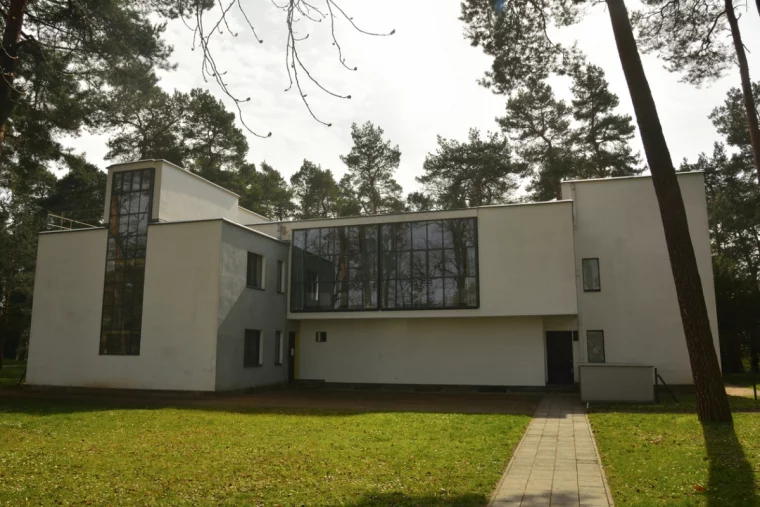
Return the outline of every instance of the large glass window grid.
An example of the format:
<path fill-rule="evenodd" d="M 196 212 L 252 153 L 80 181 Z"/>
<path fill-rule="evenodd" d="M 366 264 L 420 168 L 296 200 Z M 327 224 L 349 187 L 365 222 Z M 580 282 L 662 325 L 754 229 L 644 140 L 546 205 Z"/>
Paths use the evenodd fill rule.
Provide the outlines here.
<path fill-rule="evenodd" d="M 479 304 L 478 283 L 477 222 L 475 218 L 465 218 L 373 225 L 353 226 L 300 230 L 294 231 L 291 271 L 291 311 L 395 310 L 453 308 L 477 308 Z"/>
<path fill-rule="evenodd" d="M 300 230 L 293 232 L 293 266 L 291 274 L 291 308 L 294 311 L 377 309 L 377 267 L 378 263 L 377 246 L 377 225 Z"/>
<path fill-rule="evenodd" d="M 147 229 L 152 209 L 154 169 L 113 172 L 109 208 L 107 248 L 101 329 L 100 355 L 139 355 L 147 236 Z"/>
<path fill-rule="evenodd" d="M 468 218 L 386 224 L 381 226 L 383 264 L 382 269 L 382 301 L 384 309 L 399 309 L 420 308 L 424 309 L 447 308 L 470 308 L 478 306 L 476 218 Z"/>

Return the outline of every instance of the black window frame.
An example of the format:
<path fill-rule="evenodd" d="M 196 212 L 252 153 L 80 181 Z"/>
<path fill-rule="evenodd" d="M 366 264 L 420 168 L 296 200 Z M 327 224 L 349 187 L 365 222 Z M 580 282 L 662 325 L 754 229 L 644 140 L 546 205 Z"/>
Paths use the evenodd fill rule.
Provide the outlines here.
<path fill-rule="evenodd" d="M 601 292 L 601 275 L 600 262 L 598 257 L 594 257 L 592 258 L 582 258 L 581 274 L 582 284 L 584 292 Z M 598 288 L 587 288 L 586 283 L 585 268 L 587 262 L 595 262 L 598 275 Z"/>
<path fill-rule="evenodd" d="M 605 338 L 605 334 L 603 330 L 597 329 L 590 329 L 586 331 L 586 344 L 587 362 L 594 364 L 602 364 L 606 363 L 606 355 Z M 601 336 L 601 347 L 602 361 L 592 361 L 589 352 L 589 333 L 599 333 Z"/>
<path fill-rule="evenodd" d="M 143 304 L 148 227 L 154 221 L 152 217 L 155 186 L 155 168 L 142 168 L 123 171 L 116 171 L 111 173 L 104 284 L 101 311 L 101 325 L 99 355 L 140 356 Z M 125 195 L 131 196 L 124 200 Z"/>
<path fill-rule="evenodd" d="M 476 217 L 459 217 L 380 224 L 381 251 L 380 282 L 381 289 L 380 306 L 383 311 L 446 310 L 476 309 L 480 307 L 478 222 Z M 471 224 L 472 244 L 446 245 L 446 232 L 445 221 L 462 224 L 467 223 Z M 385 235 L 383 229 L 391 226 L 396 227 L 407 224 L 409 229 L 408 248 L 386 250 Z M 399 282 L 408 282 L 410 287 L 411 306 L 398 306 L 395 302 L 393 307 L 387 305 L 385 287 L 390 282 L 396 282 L 396 297 L 398 293 Z M 472 280 L 475 302 L 471 303 L 446 304 L 446 280 L 464 280 L 457 286 L 458 296 L 461 302 L 463 289 L 466 298 L 467 290 L 467 279 Z M 400 266 L 399 255 L 409 253 L 409 277 L 386 278 L 384 270 L 387 266 L 387 261 L 395 258 L 397 272 Z M 447 252 L 455 252 L 459 249 L 466 251 L 456 269 L 464 268 L 468 273 L 455 275 L 447 275 Z M 443 304 L 437 305 L 432 303 L 431 292 L 432 281 L 439 280 Z M 415 283 L 424 284 L 426 304 L 415 304 Z M 425 276 L 414 276 L 415 258 L 420 260 L 424 257 Z M 419 248 L 415 239 L 415 227 L 419 230 L 423 227 L 425 232 L 424 248 Z M 440 274 L 435 276 L 430 275 L 431 267 L 436 264 L 431 262 L 431 253 L 441 255 L 438 259 Z M 439 244 L 431 247 L 430 228 L 437 228 L 441 237 Z M 474 263 L 470 262 L 470 249 Z"/>
<path fill-rule="evenodd" d="M 315 341 L 318 343 L 323 343 L 327 342 L 327 332 L 325 331 L 319 331 L 315 332 Z"/>
<path fill-rule="evenodd" d="M 246 276 L 246 287 L 249 288 L 259 290 L 264 290 L 264 277 L 265 261 L 263 255 L 248 251 L 247 253 Z"/>
<path fill-rule="evenodd" d="M 283 366 L 284 348 L 284 339 L 282 331 L 276 330 L 275 333 L 275 357 L 274 366 Z"/>
<path fill-rule="evenodd" d="M 353 225 L 293 230 L 291 244 L 290 283 L 290 313 L 307 313 L 373 311 L 458 310 L 480 309 L 479 245 L 477 217 L 455 217 L 426 220 L 391 222 L 377 224 Z M 400 252 L 409 253 L 411 271 L 411 255 L 425 256 L 426 276 L 405 278 L 399 276 L 386 278 L 384 268 L 391 257 L 396 264 Z M 384 285 L 394 283 L 394 292 L 398 292 L 398 283 L 407 282 L 411 284 L 418 279 L 425 292 L 424 304 L 408 306 L 390 305 Z M 341 264 L 331 271 L 337 278 L 337 271 L 345 269 L 350 273 L 339 279 L 325 281 L 327 287 L 323 287 L 319 274 L 307 268 L 314 269 L 313 260 L 318 259 L 334 263 L 337 257 L 341 257 Z M 409 229 L 410 239 L 408 250 L 387 249 L 383 232 L 391 228 L 396 235 L 396 227 Z M 342 300 L 338 302 L 338 288 L 345 292 L 346 278 L 349 285 L 364 284 L 361 307 L 353 307 Z M 365 250 L 344 250 L 343 238 L 351 237 L 351 228 L 357 228 L 359 237 L 365 238 Z M 351 275 L 353 268 L 350 262 L 343 259 L 352 255 L 373 259 L 370 263 L 361 265 L 363 278 L 356 279 Z M 445 226 L 448 222 L 462 224 L 462 242 L 447 246 L 446 238 L 452 235 Z M 463 252 L 458 261 L 456 274 L 446 274 L 447 252 L 459 249 Z M 425 229 L 425 248 L 415 248 L 412 241 L 412 229 L 416 227 Z M 431 252 L 440 254 L 438 262 L 443 271 L 439 275 L 431 276 L 429 270 Z M 438 224 L 441 244 L 430 248 L 430 229 L 432 224 Z M 332 288 L 332 305 L 321 304 L 321 293 Z M 310 273 L 316 274 L 317 298 L 308 295 L 314 291 L 312 282 L 308 278 Z M 446 303 L 448 290 L 456 291 L 457 304 Z M 440 296 L 440 305 L 431 295 L 435 289 Z M 324 237 L 332 237 L 328 240 L 327 247 L 322 246 Z M 371 304 L 366 304 L 368 293 L 371 297 Z"/>
<path fill-rule="evenodd" d="M 259 329 L 245 329 L 244 334 L 243 367 L 248 368 L 263 367 L 263 332 Z M 255 346 L 251 345 L 255 342 Z"/>

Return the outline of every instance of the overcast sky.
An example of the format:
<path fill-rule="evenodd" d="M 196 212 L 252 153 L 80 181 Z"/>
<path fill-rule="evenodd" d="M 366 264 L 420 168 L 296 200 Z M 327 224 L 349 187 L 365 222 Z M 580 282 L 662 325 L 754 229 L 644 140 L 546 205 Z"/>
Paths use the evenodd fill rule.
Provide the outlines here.
<path fill-rule="evenodd" d="M 339 157 L 351 148 L 350 124 L 371 121 L 385 130 L 386 137 L 400 146 L 402 156 L 397 178 L 407 193 L 417 187 L 414 177 L 421 174 L 425 154 L 436 149 L 436 135 L 463 140 L 469 128 L 496 130 L 495 117 L 503 115 L 505 100 L 475 83 L 490 66 L 490 58 L 464 40 L 458 0 L 386 0 L 378 3 L 365 0 L 339 0 L 339 4 L 367 31 L 397 31 L 392 37 L 371 37 L 355 33 L 345 21 L 339 21 L 336 31 L 348 65 L 359 67 L 357 72 L 348 71 L 339 66 L 326 21 L 318 26 L 308 21 L 300 24 L 304 35 L 309 27 L 312 35 L 298 46 L 301 59 L 324 86 L 336 92 L 353 95 L 351 100 L 335 99 L 311 86 L 306 90 L 315 114 L 334 126 L 328 128 L 314 121 L 294 90 L 283 92 L 288 83 L 284 62 L 285 34 L 284 14 L 273 7 L 269 0 L 249 0 L 242 3 L 264 44 L 256 43 L 238 10 L 232 9 L 232 26 L 239 36 L 216 36 L 212 47 L 232 91 L 242 98 L 252 97 L 243 107 L 244 120 L 254 131 L 273 134 L 271 138 L 261 140 L 249 134 L 249 159 L 257 164 L 264 159 L 288 178 L 306 158 L 334 171 L 337 180 L 346 170 Z M 720 81 L 698 88 L 679 82 L 679 76 L 665 71 L 657 59 L 648 55 L 643 61 L 675 164 L 685 157 L 693 160 L 702 151 L 710 152 L 717 137 L 707 116 L 723 99 L 728 88 L 740 86 L 738 68 Z M 564 41 L 576 39 L 591 61 L 604 69 L 612 90 L 620 96 L 622 112 L 633 113 L 605 7 L 601 4 L 594 7 L 583 23 L 562 32 Z M 168 26 L 166 38 L 174 47 L 173 60 L 179 65 L 175 71 L 161 74 L 161 85 L 167 90 L 203 87 L 232 106 L 214 82 L 204 83 L 200 68 L 201 52 L 191 50 L 192 34 L 180 21 Z M 750 73 L 755 80 L 760 79 L 760 17 L 751 3 L 740 20 L 744 41 L 749 50 Z M 67 143 L 85 153 L 91 162 L 107 167 L 105 137 L 84 135 Z M 569 90 L 554 90 L 560 97 L 569 98 Z M 634 147 L 642 150 L 638 139 Z"/>

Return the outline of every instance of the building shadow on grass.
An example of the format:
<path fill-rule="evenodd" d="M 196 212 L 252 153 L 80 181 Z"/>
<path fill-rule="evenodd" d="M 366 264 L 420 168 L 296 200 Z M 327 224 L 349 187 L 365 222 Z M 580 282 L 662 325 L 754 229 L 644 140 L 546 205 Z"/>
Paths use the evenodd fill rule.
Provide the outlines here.
<path fill-rule="evenodd" d="M 399 492 L 388 492 L 386 493 L 376 493 L 368 494 L 363 498 L 356 502 L 348 504 L 354 507 L 384 507 L 389 506 L 402 507 L 483 507 L 489 503 L 489 498 L 481 494 L 435 495 L 410 495 Z M 578 505 L 578 493 L 556 493 L 550 497 L 548 493 L 532 493 L 508 495 L 495 499 L 495 506 L 519 504 L 521 500 L 525 505 L 549 505 L 550 500 L 553 505 Z M 595 498 L 584 501 L 584 504 L 593 505 L 602 505 L 599 499 Z"/>
<path fill-rule="evenodd" d="M 467 414 L 508 414 L 530 416 L 534 414 L 541 396 L 530 395 L 414 393 L 372 392 L 329 392 L 325 391 L 309 392 L 282 391 L 260 394 L 226 396 L 176 397 L 171 398 L 147 395 L 76 394 L 64 392 L 38 392 L 0 389 L 0 412 L 17 412 L 41 416 L 68 413 L 122 410 L 155 410 L 169 408 L 184 410 L 248 414 L 273 413 L 314 416 L 324 415 L 337 416 L 352 416 L 370 412 L 446 413 Z"/>
<path fill-rule="evenodd" d="M 411 495 L 399 492 L 389 492 L 385 493 L 375 493 L 369 494 L 357 501 L 352 503 L 339 505 L 350 505 L 354 507 L 384 507 L 388 506 L 401 507 L 420 507 L 424 506 L 437 507 L 480 507 L 485 506 L 488 502 L 488 498 L 481 494 L 437 495 Z"/>
<path fill-rule="evenodd" d="M 670 414 L 683 413 L 681 414 L 692 413 L 696 414 L 696 403 L 694 394 L 687 395 L 679 394 L 677 402 L 670 399 L 661 399 L 660 403 L 642 404 L 598 403 L 590 405 L 590 412 L 607 413 L 611 412 L 643 414 L 647 413 Z M 732 413 L 753 412 L 760 412 L 760 401 L 745 397 L 728 395 Z"/>
<path fill-rule="evenodd" d="M 708 484 L 705 493 L 710 506 L 720 507 L 732 505 L 741 506 L 755 506 L 760 505 L 760 497 L 758 497 L 758 486 L 755 481 L 753 468 L 746 456 L 732 424 L 706 423 L 702 425 L 709 464 Z"/>

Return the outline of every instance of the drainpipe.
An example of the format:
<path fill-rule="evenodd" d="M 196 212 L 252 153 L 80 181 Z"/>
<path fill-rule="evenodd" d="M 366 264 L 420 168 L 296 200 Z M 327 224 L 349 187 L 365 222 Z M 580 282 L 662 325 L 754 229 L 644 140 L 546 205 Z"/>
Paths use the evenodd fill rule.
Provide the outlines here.
<path fill-rule="evenodd" d="M 576 294 L 577 311 L 578 337 L 579 363 L 588 362 L 587 351 L 585 346 L 585 335 L 581 332 L 583 331 L 582 320 L 582 266 L 578 264 L 579 255 L 578 254 L 579 249 L 578 242 L 577 206 L 576 183 L 572 182 L 570 184 L 572 207 L 573 232 L 575 272 Z"/>

